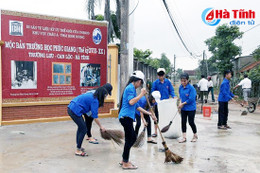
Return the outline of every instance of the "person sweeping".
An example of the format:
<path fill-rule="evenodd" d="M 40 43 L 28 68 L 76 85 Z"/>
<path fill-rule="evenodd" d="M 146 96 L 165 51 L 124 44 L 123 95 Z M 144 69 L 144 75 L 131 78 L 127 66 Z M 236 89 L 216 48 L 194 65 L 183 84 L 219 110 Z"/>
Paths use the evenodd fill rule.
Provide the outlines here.
<path fill-rule="evenodd" d="M 138 136 L 140 125 L 141 127 L 141 118 L 144 125 L 147 129 L 147 143 L 156 144 L 158 143 L 153 140 L 152 141 L 151 130 L 151 124 L 150 115 L 146 114 L 143 113 L 137 110 L 136 111 L 136 119 L 137 123 L 135 127 L 135 132 L 137 136 Z M 147 103 L 146 98 L 144 95 L 138 102 L 139 106 L 146 110 L 148 110 L 149 109 Z M 151 105 L 155 104 L 155 100 L 152 95 L 150 95 L 149 100 Z M 154 121 L 157 121 L 157 119 L 154 115 L 151 116 Z"/>
<path fill-rule="evenodd" d="M 99 144 L 98 140 L 92 136 L 91 130 L 92 128 L 92 124 L 94 120 L 98 125 L 99 121 L 98 123 L 98 117 L 93 116 L 92 112 L 90 111 L 85 114 L 83 114 L 84 116 L 87 129 L 86 137 L 87 136 L 86 140 L 90 141 L 89 142 L 89 143 L 94 144 Z M 109 90 L 109 95 L 111 95 L 112 87 L 109 83 L 106 84 L 102 86 L 107 89 L 108 92 Z M 87 92 L 85 93 L 92 93 L 94 94 L 96 90 L 91 90 Z"/>
<path fill-rule="evenodd" d="M 185 73 L 180 76 L 181 80 L 181 84 L 179 88 L 179 93 L 181 101 L 181 102 L 178 108 L 181 109 L 181 117 L 182 127 L 183 137 L 179 142 L 179 143 L 183 143 L 186 142 L 186 132 L 187 126 L 186 128 L 187 120 L 188 119 L 189 124 L 191 127 L 194 134 L 193 139 L 192 138 L 191 142 L 196 142 L 198 138 L 197 133 L 197 129 L 195 123 L 196 104 L 196 91 L 194 87 L 189 83 L 189 75 L 186 73 Z"/>
<path fill-rule="evenodd" d="M 88 131 L 87 126 L 85 121 L 90 121 L 87 119 L 84 120 L 83 115 L 91 111 L 92 116 L 95 120 L 95 121 L 100 128 L 101 131 L 105 131 L 105 129 L 100 123 L 98 119 L 98 109 L 104 105 L 104 101 L 107 95 L 109 94 L 111 95 L 112 88 L 111 84 L 107 83 L 107 84 L 101 87 L 97 88 L 97 89 L 94 93 L 90 92 L 80 95 L 76 97 L 72 100 L 68 106 L 67 111 L 72 120 L 75 122 L 78 127 L 76 135 L 76 141 L 77 147 L 75 153 L 76 156 L 88 156 L 83 147 L 82 149 L 82 144 L 84 137 L 87 132 Z"/>
<path fill-rule="evenodd" d="M 133 124 L 135 117 L 135 110 L 137 109 L 141 112 L 146 114 L 151 115 L 151 113 L 141 108 L 137 102 L 146 94 L 146 89 L 144 88 L 141 89 L 141 93 L 137 96 L 136 91 L 136 89 L 142 86 L 144 82 L 144 74 L 140 71 L 135 71 L 130 78 L 123 92 L 123 94 L 121 98 L 119 110 L 119 115 L 118 117 L 120 122 L 124 129 L 125 135 L 125 143 L 122 157 L 124 158 L 120 164 L 120 166 L 121 164 L 123 169 L 137 169 L 138 167 L 132 164 L 129 160 L 130 150 L 133 145 L 135 142 L 137 137 L 134 129 Z"/>

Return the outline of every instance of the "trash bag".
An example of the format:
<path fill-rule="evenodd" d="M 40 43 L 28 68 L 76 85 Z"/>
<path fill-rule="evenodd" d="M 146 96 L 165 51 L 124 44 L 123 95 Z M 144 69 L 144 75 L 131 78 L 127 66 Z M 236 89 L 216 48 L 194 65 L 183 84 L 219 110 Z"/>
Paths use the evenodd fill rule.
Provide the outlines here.
<path fill-rule="evenodd" d="M 163 133 L 163 135 L 167 138 L 175 139 L 181 137 L 182 134 L 181 129 L 181 119 L 180 115 L 178 111 L 177 104 L 177 99 L 173 99 L 172 98 L 168 99 L 162 100 L 158 102 L 159 123 L 159 126 L 161 129 L 169 124 L 172 119 L 173 119 L 171 126 L 167 132 Z M 174 115 L 176 117 L 173 120 Z M 176 113 L 177 112 L 177 115 Z M 176 116 L 175 115 L 176 114 Z"/>

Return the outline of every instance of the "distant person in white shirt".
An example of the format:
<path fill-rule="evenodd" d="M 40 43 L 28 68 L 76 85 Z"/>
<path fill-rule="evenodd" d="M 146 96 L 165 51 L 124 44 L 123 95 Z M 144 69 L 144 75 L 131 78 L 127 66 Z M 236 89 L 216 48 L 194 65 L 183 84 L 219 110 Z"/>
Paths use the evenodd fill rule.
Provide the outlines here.
<path fill-rule="evenodd" d="M 240 83 L 233 88 L 234 90 L 240 86 L 242 86 L 244 100 L 242 105 L 241 103 L 242 108 L 244 106 L 248 106 L 248 98 L 250 95 L 252 84 L 251 80 L 249 79 L 247 74 L 244 74 L 244 79 L 240 81 Z"/>
<path fill-rule="evenodd" d="M 208 76 L 208 95 L 211 91 L 212 98 L 212 102 L 215 102 L 214 94 L 214 90 L 213 81 L 211 80 L 211 76 Z"/>
<path fill-rule="evenodd" d="M 208 93 L 208 80 L 206 80 L 204 75 L 201 75 L 201 78 L 203 78 L 199 81 L 198 86 L 200 90 L 200 97 L 202 103 L 203 101 L 204 96 L 206 96 L 207 98 Z M 205 103 L 207 103 L 207 99 L 206 97 L 205 99 Z"/>

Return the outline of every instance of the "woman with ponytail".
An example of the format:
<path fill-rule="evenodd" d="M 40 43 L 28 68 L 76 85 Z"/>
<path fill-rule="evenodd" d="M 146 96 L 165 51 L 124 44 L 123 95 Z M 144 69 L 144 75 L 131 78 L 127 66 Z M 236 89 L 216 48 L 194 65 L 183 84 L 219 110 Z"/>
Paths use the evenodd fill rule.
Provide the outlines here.
<path fill-rule="evenodd" d="M 123 154 L 122 156 L 123 158 L 122 163 L 121 161 L 120 166 L 121 164 L 123 169 L 137 169 L 138 167 L 129 162 L 129 158 L 130 150 L 133 145 L 135 142 L 137 137 L 133 126 L 133 123 L 135 119 L 135 113 L 136 109 L 145 114 L 151 115 L 151 113 L 141 108 L 137 102 L 147 93 L 146 89 L 144 88 L 141 89 L 141 93 L 137 96 L 136 91 L 137 88 L 141 87 L 144 83 L 144 74 L 140 71 L 135 71 L 130 78 L 123 92 L 123 94 L 121 98 L 119 112 L 119 120 L 124 129 L 125 135 L 125 142 Z"/>
<path fill-rule="evenodd" d="M 103 106 L 104 102 L 105 99 L 108 94 L 111 95 L 112 88 L 111 84 L 108 83 L 103 86 L 98 88 L 97 89 L 94 93 L 92 92 L 88 92 L 84 94 L 78 96 L 73 99 L 68 106 L 67 110 L 69 115 L 76 124 L 78 127 L 76 135 L 76 140 L 77 148 L 75 154 L 77 156 L 87 156 L 85 149 L 81 147 L 84 137 L 87 132 L 90 133 L 91 127 L 87 126 L 92 124 L 92 120 L 90 123 L 90 119 L 95 119 L 95 121 L 100 128 L 100 130 L 105 131 L 105 129 L 100 123 L 98 119 L 98 109 Z M 90 118 L 85 117 L 85 121 L 82 115 L 86 116 L 86 114 L 91 112 L 91 118 L 89 117 Z"/>

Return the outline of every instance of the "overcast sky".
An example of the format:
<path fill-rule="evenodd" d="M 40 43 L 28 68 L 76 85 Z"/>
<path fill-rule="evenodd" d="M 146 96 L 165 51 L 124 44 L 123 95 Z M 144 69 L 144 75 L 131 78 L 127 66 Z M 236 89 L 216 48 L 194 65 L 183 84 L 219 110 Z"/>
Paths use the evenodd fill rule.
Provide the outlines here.
<path fill-rule="evenodd" d="M 162 0 L 140 0 L 138 5 L 134 13 L 134 47 L 145 50 L 145 49 L 149 49 L 153 51 L 152 57 L 160 57 L 161 53 L 165 53 L 172 62 L 174 54 L 176 54 L 176 64 L 177 68 L 188 69 L 195 69 L 198 65 L 198 61 L 202 57 L 195 59 L 190 57 L 182 45 L 172 25 L 168 15 L 163 5 Z M 204 9 L 211 7 L 215 9 L 229 9 L 227 10 L 239 9 L 254 10 L 256 13 L 255 25 L 260 24 L 260 0 L 167 0 L 168 4 L 176 22 L 189 49 L 197 55 L 201 55 L 204 50 L 208 50 L 204 42 L 208 38 L 213 37 L 216 27 L 217 26 L 208 26 L 202 22 L 201 15 Z M 81 19 L 87 19 L 86 6 L 86 0 L 75 0 L 71 1 L 67 0 L 0 0 L 0 8 L 2 9 L 33 13 Z M 260 43 L 260 26 L 245 33 L 242 39 L 236 42 L 237 45 L 242 46 L 244 55 L 250 54 Z M 254 26 L 245 25 L 247 26 L 240 26 L 241 31 L 246 31 Z M 221 20 L 220 24 L 229 22 L 232 20 Z M 102 9 L 98 8 L 98 13 L 102 13 Z M 210 56 L 210 52 L 206 52 L 208 57 Z M 135 0 L 136 4 L 139 0 Z"/>

